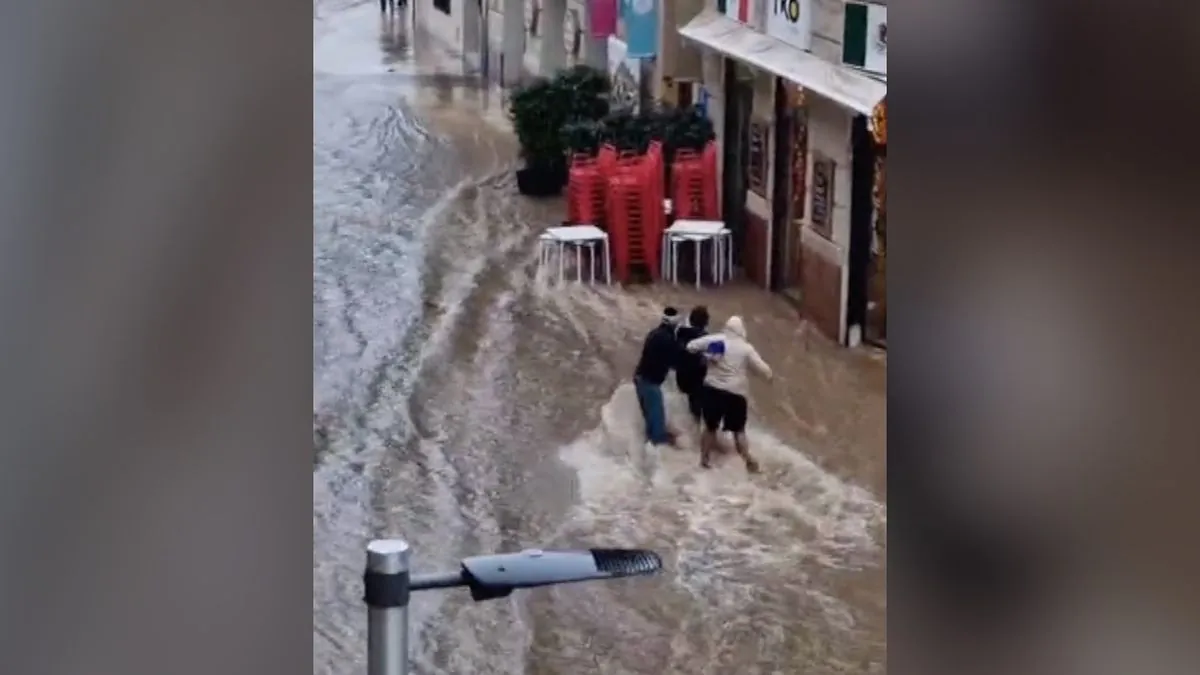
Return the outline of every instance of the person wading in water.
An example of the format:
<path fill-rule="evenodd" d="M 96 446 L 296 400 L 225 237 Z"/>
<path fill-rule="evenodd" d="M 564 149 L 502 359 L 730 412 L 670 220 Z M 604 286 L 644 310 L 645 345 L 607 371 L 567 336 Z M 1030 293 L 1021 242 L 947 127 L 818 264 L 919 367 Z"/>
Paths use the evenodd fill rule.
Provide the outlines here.
<path fill-rule="evenodd" d="M 748 415 L 749 371 L 753 370 L 769 380 L 773 378 L 772 370 L 747 340 L 744 324 L 740 317 L 734 315 L 727 322 L 722 333 L 703 336 L 689 342 L 685 347 L 688 352 L 705 355 L 709 362 L 702 390 L 702 415 L 706 429 L 701 437 L 701 467 L 711 468 L 711 455 L 718 447 L 716 433 L 722 427 L 733 434 L 737 452 L 742 457 L 749 472 L 753 473 L 759 470 L 758 462 L 751 455 L 745 431 Z"/>
<path fill-rule="evenodd" d="M 667 426 L 662 386 L 671 370 L 677 364 L 679 347 L 675 337 L 675 331 L 680 317 L 675 307 L 666 307 L 659 325 L 648 334 L 643 344 L 641 356 L 634 372 L 634 385 L 645 423 L 647 440 L 656 445 L 675 445 L 675 436 Z"/>
<path fill-rule="evenodd" d="M 703 422 L 702 413 L 702 395 L 703 384 L 707 369 L 706 361 L 703 355 L 688 352 L 685 348 L 688 343 L 706 334 L 710 317 L 706 306 L 697 306 L 692 309 L 685 324 L 679 326 L 676 331 L 676 339 L 679 346 L 678 361 L 675 368 L 677 388 L 687 397 L 688 406 L 695 428 L 700 430 Z"/>

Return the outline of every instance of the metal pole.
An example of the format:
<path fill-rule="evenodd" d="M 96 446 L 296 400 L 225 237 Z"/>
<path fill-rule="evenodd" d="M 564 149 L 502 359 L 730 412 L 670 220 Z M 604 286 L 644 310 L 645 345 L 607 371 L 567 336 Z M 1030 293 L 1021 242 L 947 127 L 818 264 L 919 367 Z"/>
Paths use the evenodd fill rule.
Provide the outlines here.
<path fill-rule="evenodd" d="M 367 547 L 366 570 L 364 576 L 364 600 L 368 607 L 368 675 L 408 675 L 408 608 L 410 593 L 410 567 L 411 549 L 406 541 L 394 539 L 371 541 Z"/>

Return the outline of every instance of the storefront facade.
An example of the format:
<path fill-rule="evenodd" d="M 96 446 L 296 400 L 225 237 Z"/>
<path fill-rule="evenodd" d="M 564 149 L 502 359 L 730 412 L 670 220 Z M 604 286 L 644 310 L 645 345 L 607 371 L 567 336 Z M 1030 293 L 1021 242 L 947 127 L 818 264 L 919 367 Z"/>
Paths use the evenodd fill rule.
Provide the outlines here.
<path fill-rule="evenodd" d="M 741 266 L 750 280 L 793 299 L 804 317 L 830 338 L 844 344 L 855 344 L 864 336 L 866 306 L 886 309 L 886 297 L 877 289 L 884 265 L 874 255 L 875 174 L 880 144 L 860 142 L 872 127 L 870 117 L 886 93 L 886 53 L 883 57 L 883 73 L 867 71 L 852 59 L 864 60 L 860 43 L 847 44 L 847 18 L 858 21 L 850 4 L 792 0 L 727 0 L 706 10 L 679 29 L 683 38 L 705 47 L 702 85 L 711 98 L 709 107 L 724 148 L 723 179 L 725 216 L 736 233 L 740 230 Z"/>

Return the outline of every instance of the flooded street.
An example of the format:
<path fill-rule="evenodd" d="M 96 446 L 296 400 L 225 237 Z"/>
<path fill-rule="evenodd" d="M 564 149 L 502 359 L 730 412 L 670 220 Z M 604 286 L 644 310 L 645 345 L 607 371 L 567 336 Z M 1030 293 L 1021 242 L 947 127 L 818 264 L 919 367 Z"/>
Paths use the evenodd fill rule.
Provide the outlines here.
<path fill-rule="evenodd" d="M 885 362 L 876 354 L 838 350 L 808 330 L 782 300 L 745 287 L 710 290 L 559 285 L 538 265 L 537 236 L 564 213 L 561 203 L 528 201 L 515 192 L 516 146 L 502 128 L 501 95 L 479 87 L 436 47 L 416 38 L 407 20 L 384 21 L 375 2 L 314 0 L 314 471 L 314 675 L 360 675 L 365 672 L 365 610 L 360 602 L 364 543 L 375 536 L 402 536 L 413 543 L 418 571 L 452 568 L 464 555 L 532 547 L 628 546 L 660 551 L 667 567 L 658 577 L 546 589 L 475 605 L 462 591 L 413 596 L 415 673 L 668 675 L 885 672 Z M 699 470 L 694 433 L 683 450 L 652 451 L 642 444 L 638 407 L 629 379 L 640 341 L 668 302 L 686 307 L 706 302 L 718 326 L 733 311 L 745 316 L 749 337 L 778 372 L 775 383 L 755 382 L 749 435 L 764 472 L 752 477 L 729 458 L 709 472 Z M 672 420 L 685 419 L 685 405 L 671 395 Z"/>

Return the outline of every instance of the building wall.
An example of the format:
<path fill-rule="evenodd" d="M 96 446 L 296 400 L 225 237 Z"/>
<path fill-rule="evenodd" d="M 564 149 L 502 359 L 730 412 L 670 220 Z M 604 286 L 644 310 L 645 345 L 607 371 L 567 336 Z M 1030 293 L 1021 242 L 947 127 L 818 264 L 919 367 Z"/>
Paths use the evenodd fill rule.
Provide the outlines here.
<path fill-rule="evenodd" d="M 566 0 L 567 19 L 563 26 L 551 27 L 546 20 L 546 14 L 542 14 L 536 33 L 531 32 L 529 22 L 532 17 L 534 7 L 544 8 L 548 0 L 524 0 L 526 16 L 526 41 L 524 65 L 530 74 L 549 75 L 543 71 L 541 64 L 542 44 L 546 31 L 553 30 L 563 31 L 571 24 L 570 13 L 573 9 L 579 18 L 581 33 L 579 56 L 571 55 L 571 41 L 564 35 L 564 44 L 567 51 L 565 65 L 570 66 L 583 62 L 586 41 L 582 37 L 582 33 L 586 30 L 584 0 Z"/>
<path fill-rule="evenodd" d="M 764 288 L 769 287 L 771 261 L 772 207 L 773 181 L 772 163 L 775 140 L 773 136 L 774 116 L 774 77 L 765 72 L 755 71 L 752 109 L 752 119 L 756 122 L 765 124 L 767 129 L 765 154 L 767 163 L 765 197 L 748 190 L 746 197 L 746 215 L 747 229 L 745 265 L 747 276 L 756 284 Z"/>
<path fill-rule="evenodd" d="M 850 236 L 851 132 L 852 113 L 836 104 L 811 95 L 807 100 L 809 123 L 809 151 L 806 188 L 810 193 L 805 200 L 811 199 L 811 192 L 814 156 L 819 152 L 835 161 L 832 217 L 832 239 L 827 239 L 810 228 L 811 208 L 806 208 L 801 235 L 804 310 L 827 336 L 842 341 L 845 336 L 845 314 L 848 273 L 848 257 Z"/>
<path fill-rule="evenodd" d="M 811 52 L 817 57 L 830 62 L 841 63 L 842 55 L 842 39 L 845 10 L 845 0 L 811 0 L 813 4 L 812 12 L 812 35 Z"/>

